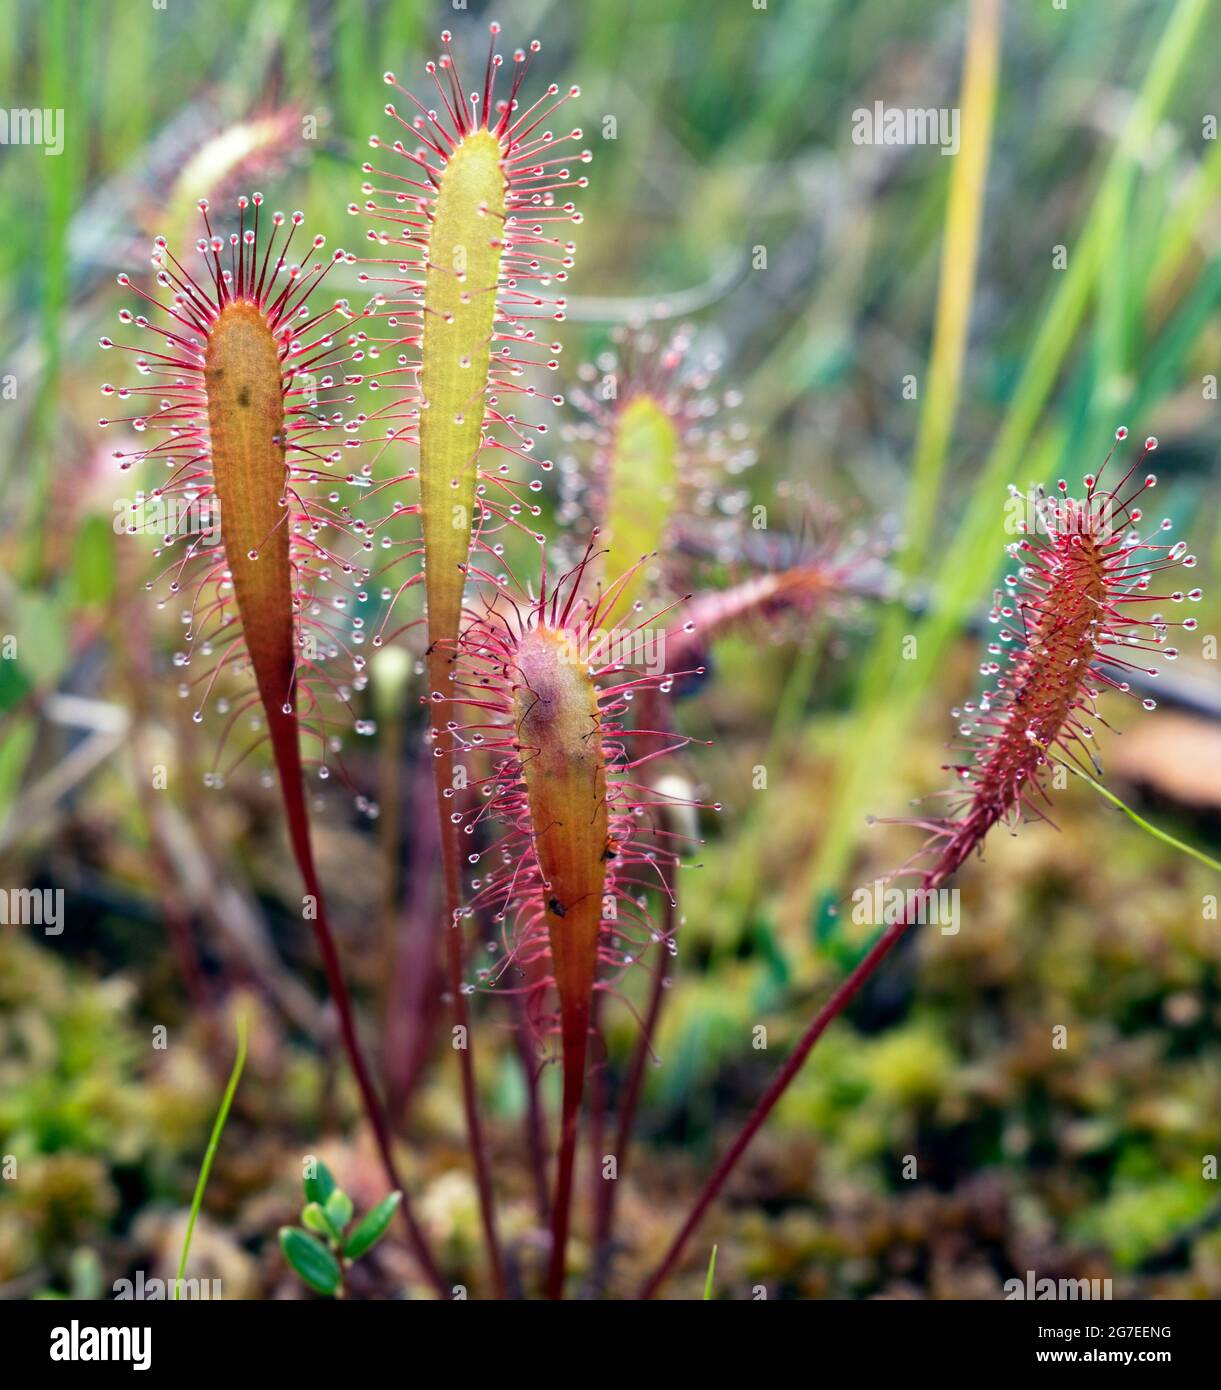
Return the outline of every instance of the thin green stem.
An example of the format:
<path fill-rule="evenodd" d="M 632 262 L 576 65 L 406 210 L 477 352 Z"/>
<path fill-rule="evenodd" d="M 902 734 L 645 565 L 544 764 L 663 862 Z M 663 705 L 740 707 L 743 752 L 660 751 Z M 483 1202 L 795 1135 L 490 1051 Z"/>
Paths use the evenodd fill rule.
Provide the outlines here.
<path fill-rule="evenodd" d="M 1177 839 L 1146 820 L 1100 783 L 1076 766 L 1053 753 L 1051 759 L 1091 786 L 1099 795 L 1122 811 L 1137 825 L 1156 839 L 1204 864 L 1215 872 L 1221 874 L 1221 863 L 1197 848 Z"/>

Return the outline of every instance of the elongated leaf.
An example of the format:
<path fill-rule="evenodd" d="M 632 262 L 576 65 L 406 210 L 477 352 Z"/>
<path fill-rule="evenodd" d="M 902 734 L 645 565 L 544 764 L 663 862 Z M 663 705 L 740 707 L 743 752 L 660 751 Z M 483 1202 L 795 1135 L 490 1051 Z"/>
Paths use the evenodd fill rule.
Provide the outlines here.
<path fill-rule="evenodd" d="M 341 1281 L 341 1269 L 336 1259 L 316 1237 L 299 1228 L 284 1227 L 280 1229 L 279 1238 L 282 1250 L 289 1263 L 302 1280 L 319 1293 L 333 1296 L 339 1288 Z"/>
<path fill-rule="evenodd" d="M 397 1191 L 385 1198 L 365 1215 L 348 1238 L 344 1246 L 344 1255 L 350 1259 L 358 1258 L 374 1246 L 386 1232 L 402 1199 L 402 1193 Z"/>
<path fill-rule="evenodd" d="M 307 1201 L 324 1206 L 336 1186 L 335 1179 L 325 1164 L 320 1161 L 315 1161 L 315 1176 L 304 1178 L 304 1188 Z"/>
<path fill-rule="evenodd" d="M 324 1206 L 325 1218 L 337 1233 L 341 1233 L 352 1218 L 353 1212 L 353 1204 L 350 1197 L 340 1189 L 336 1188 L 328 1197 Z"/>
<path fill-rule="evenodd" d="M 326 1215 L 324 1208 L 315 1202 L 309 1202 L 303 1209 L 301 1215 L 302 1224 L 310 1231 L 327 1239 L 331 1238 L 335 1233 Z"/>

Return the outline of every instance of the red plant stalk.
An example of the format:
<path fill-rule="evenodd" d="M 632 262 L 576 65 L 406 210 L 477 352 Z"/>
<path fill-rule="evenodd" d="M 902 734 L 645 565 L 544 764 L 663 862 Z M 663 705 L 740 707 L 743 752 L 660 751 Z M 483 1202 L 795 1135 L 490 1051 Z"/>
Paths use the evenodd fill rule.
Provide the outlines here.
<path fill-rule="evenodd" d="M 639 690 L 667 685 L 668 677 L 630 672 L 624 655 L 634 631 L 604 630 L 601 625 L 635 575 L 631 570 L 594 598 L 582 598 L 581 582 L 593 556 L 592 543 L 578 567 L 550 589 L 544 572 L 538 599 L 519 598 L 486 572 L 495 592 L 462 633 L 454 702 L 479 712 L 476 721 L 450 728 L 464 750 L 488 749 L 498 760 L 486 785 L 489 795 L 463 827 L 470 834 L 486 819 L 502 832 L 493 849 L 468 856 L 474 864 L 490 851 L 499 861 L 485 879 L 475 880 L 468 913 L 489 906 L 502 930 L 504 954 L 497 967 L 480 970 L 480 983 L 493 989 L 510 973 L 520 981 L 505 992 L 525 997 L 528 1028 L 537 1036 L 559 1033 L 563 1084 L 547 1295 L 563 1297 L 577 1139 L 596 989 L 607 989 L 661 934 L 635 901 L 643 888 L 666 888 L 661 865 L 674 862 L 674 838 L 652 824 L 649 812 L 664 800 L 635 777 L 639 768 L 687 742 L 680 737 L 625 730 L 621 720 Z M 628 739 L 645 741 L 646 752 L 628 752 Z"/>
<path fill-rule="evenodd" d="M 550 285 L 566 280 L 574 248 L 551 233 L 557 224 L 581 221 L 572 204 L 558 201 L 569 188 L 585 186 L 585 177 L 573 177 L 565 160 L 589 161 L 589 151 L 565 155 L 564 146 L 582 135 L 578 129 L 555 136 L 541 124 L 570 98 L 554 85 L 524 110 L 518 96 L 538 42 L 514 53 L 510 91 L 498 99 L 496 85 L 503 58 L 494 50 L 500 26 L 494 23 L 482 84 L 468 90 L 460 79 L 448 32 L 443 32 L 444 55 L 428 67 L 440 104 L 427 109 L 388 72 L 384 81 L 405 97 L 415 112 L 405 116 L 391 103 L 385 112 L 418 142 L 416 150 L 372 136 L 369 144 L 391 156 L 388 170 L 366 163 L 363 211 L 390 227 L 367 235 L 385 254 L 368 258 L 362 280 L 378 290 L 377 314 L 391 331 L 380 341 L 393 351 L 395 363 L 374 380 L 393 400 L 372 419 L 386 425 L 386 438 L 417 444 L 420 467 L 383 485 L 389 489 L 418 478 L 420 503 L 403 509 L 420 515 L 421 544 L 402 558 L 423 558 L 423 568 L 400 586 L 398 593 L 422 579 L 426 586 L 431 727 L 445 892 L 445 932 L 466 1118 L 493 1283 L 503 1297 L 504 1275 L 496 1230 L 491 1179 L 478 1107 L 469 1010 L 462 988 L 465 968 L 461 923 L 461 858 L 450 811 L 458 770 L 441 721 L 460 626 L 466 570 L 472 548 L 486 548 L 480 528 L 493 517 L 512 525 L 525 510 L 507 463 L 485 471 L 480 454 L 497 448 L 528 459 L 546 426 L 526 423 L 514 413 L 515 398 L 541 395 L 523 380 L 528 367 L 556 368 L 559 344 L 540 342 L 535 324 L 564 318 L 564 300 L 551 298 Z"/>
<path fill-rule="evenodd" d="M 190 914 L 186 911 L 175 885 L 172 860 L 166 844 L 163 822 L 154 787 L 144 774 L 144 731 L 149 725 L 148 701 L 153 663 L 149 629 L 126 605 L 117 610 L 114 636 L 117 649 L 121 654 L 124 678 L 128 685 L 128 698 L 134 720 L 131 753 L 136 786 L 147 829 L 149 847 L 161 910 L 189 999 L 195 1010 L 202 1015 L 208 1012 L 209 999 L 202 972 L 200 959 L 191 930 Z M 127 593 L 130 587 L 121 580 L 121 588 Z"/>
<path fill-rule="evenodd" d="M 852 576 L 875 560 L 861 549 L 819 546 L 787 566 L 754 574 L 725 590 L 710 589 L 690 597 L 679 608 L 674 626 L 667 634 L 665 652 L 666 670 L 676 676 L 681 690 L 684 672 L 703 672 L 698 663 L 723 633 L 744 626 L 761 627 L 770 634 L 783 620 L 796 616 L 805 619 L 820 608 L 852 592 Z M 595 1210 L 595 1245 L 605 1255 L 613 1228 L 618 1182 L 625 1172 L 638 1103 L 665 992 L 665 969 L 657 970 L 641 1033 L 621 1098 L 615 1144 L 617 1182 L 601 1182 Z M 641 692 L 638 707 L 650 728 L 670 728 L 673 694 L 650 690 Z M 667 939 L 672 935 L 676 902 L 673 882 L 663 903 Z M 654 769 L 654 786 L 664 785 Z"/>
<path fill-rule="evenodd" d="M 612 536 L 606 567 L 613 576 L 619 559 L 655 547 L 665 558 L 659 580 L 673 592 L 693 585 L 694 554 L 733 566 L 748 550 L 739 510 L 745 496 L 734 491 L 735 480 L 755 462 L 745 427 L 732 418 L 739 394 L 714 389 L 720 363 L 692 352 L 696 330 L 686 325 L 664 340 L 649 328 L 616 332 L 616 349 L 579 370 L 585 385 L 570 397 L 585 418 L 567 431 L 570 439 L 594 444 L 592 470 L 567 478 L 564 517 L 593 516 Z M 752 566 L 750 576 L 725 589 L 699 584 L 700 592 L 685 601 L 665 638 L 665 669 L 678 675 L 695 670 L 720 635 L 739 627 L 767 628 L 772 636 L 786 618 L 806 623 L 813 612 L 840 603 L 878 563 L 857 542 L 844 546 L 839 527 L 833 540 L 779 542 L 784 553 Z M 601 1277 L 609 1257 L 618 1188 L 624 1174 L 643 1081 L 664 996 L 665 958 L 663 953 L 620 1102 L 615 1136 L 616 1178 L 601 1177 L 601 1155 L 595 1151 L 594 1237 Z M 636 701 L 637 722 L 656 731 L 672 727 L 672 695 L 645 689 Z M 674 883 L 668 880 L 664 904 L 667 937 L 675 925 Z M 664 786 L 655 763 L 652 774 L 653 786 Z M 619 601 L 625 609 L 634 592 L 629 588 Z M 713 497 L 724 512 L 712 512 Z"/>
<path fill-rule="evenodd" d="M 392 879 L 396 900 L 388 909 L 393 930 L 388 955 L 390 979 L 384 1018 L 384 1065 L 389 1114 L 400 1125 L 406 1120 L 412 1100 L 425 1075 L 429 1058 L 437 1045 L 438 1026 L 444 1011 L 445 972 L 438 946 L 442 928 L 438 908 L 439 889 L 434 875 L 439 839 L 435 823 L 433 787 L 429 769 L 413 764 L 409 806 L 413 831 L 407 861 L 406 882 L 413 887 L 404 909 L 398 906 L 397 882 Z M 396 836 L 395 861 L 399 859 L 399 844 Z"/>
<path fill-rule="evenodd" d="M 526 1102 L 523 1118 L 525 1138 L 533 1182 L 536 1213 L 541 1228 L 548 1229 L 551 1219 L 551 1208 L 548 1184 L 548 1147 L 546 1117 L 539 1089 L 540 1058 L 528 1028 L 524 996 L 518 1001 L 519 1015 L 515 1038 L 526 1091 Z"/>
<path fill-rule="evenodd" d="M 606 1258 L 614 1223 L 617 1194 L 625 1173 L 647 1064 L 653 1053 L 652 1046 L 660 1016 L 668 978 L 666 956 L 675 935 L 677 896 L 670 865 L 663 865 L 662 871 L 666 879 L 666 891 L 663 895 L 662 939 L 657 948 L 660 959 L 654 974 L 647 1008 L 634 1054 L 619 1102 L 615 1142 L 615 1181 L 602 1180 L 596 1188 L 595 1221 L 595 1249 L 602 1260 Z"/>
<path fill-rule="evenodd" d="M 276 212 L 265 244 L 258 236 L 262 195 L 238 199 L 239 228 L 226 239 L 212 233 L 206 199 L 199 203 L 207 235 L 196 244 L 207 271 L 197 278 L 184 268 L 161 237 L 154 242 L 155 279 L 169 303 L 136 289 L 163 317 L 157 324 L 123 310 L 119 318 L 162 339 L 166 352 L 131 350 L 151 386 L 103 388 L 103 394 L 135 401 L 140 413 L 120 422 L 157 440 L 143 449 L 116 452 L 122 467 L 163 465 L 170 479 L 152 492 L 152 501 L 181 511 L 156 554 L 182 547 L 167 568 L 171 595 L 180 593 L 189 574 L 195 593 L 183 618 L 188 646 L 218 660 L 200 676 L 179 688 L 184 696 L 201 687 L 196 723 L 221 677 L 250 671 L 255 686 L 223 704 L 226 736 L 243 712 L 255 715 L 274 755 L 293 853 L 307 891 L 302 913 L 311 923 L 340 1023 L 342 1038 L 390 1185 L 404 1192 L 383 1111 L 365 1062 L 311 850 L 301 737 L 318 742 L 320 778 L 329 777 L 327 758 L 338 740 L 326 703 L 350 709 L 350 689 L 363 687 L 363 660 L 348 649 L 360 643 L 362 622 L 348 611 L 366 595 L 335 575 L 367 578 L 368 573 L 336 555 L 328 530 L 346 539 L 362 530 L 347 508 L 319 490 L 342 455 L 319 436 L 342 429 L 341 416 L 319 414 L 319 393 L 336 389 L 334 371 L 362 357 L 355 335 L 337 347 L 329 323 L 353 317 L 342 300 L 318 315 L 305 302 L 344 252 L 305 267 L 289 263 L 288 254 L 303 215 L 295 213 L 277 247 L 285 216 Z M 427 1278 L 442 1297 L 450 1294 L 404 1196 L 402 1208 L 412 1248 Z M 358 673 L 349 683 L 337 679 L 328 668 L 343 660 Z M 325 405 L 350 402 L 353 397 L 327 395 Z M 180 653 L 175 664 L 189 669 L 192 655 Z M 224 779 L 214 771 L 205 781 L 219 787 Z M 371 732 L 371 725 L 356 720 L 357 732 Z M 344 374 L 343 387 L 362 378 Z"/>
<path fill-rule="evenodd" d="M 659 1265 L 640 1288 L 639 1298 L 652 1298 L 673 1270 L 687 1242 L 823 1032 L 839 1016 L 907 930 L 927 896 L 949 880 L 997 823 L 1046 819 L 1050 798 L 1045 783 L 1054 748 L 1079 765 L 1083 755 L 1094 774 L 1100 771 L 1092 746 L 1101 686 L 1132 693 L 1121 672 L 1134 669 L 1156 678 L 1158 668 L 1138 666 L 1128 657 L 1144 651 L 1175 659 L 1177 650 L 1164 644 L 1170 626 L 1195 630 L 1195 618 L 1172 623 L 1159 612 L 1143 619 L 1146 604 L 1200 599 L 1200 590 L 1151 593 L 1157 574 L 1197 563 L 1184 544 L 1161 545 L 1133 530 L 1143 517 L 1134 502 L 1157 482 L 1153 475 L 1130 482 L 1158 441 L 1153 438 L 1117 486 L 1103 491 L 1099 485 L 1114 448 L 1097 476 L 1086 476 L 1084 498 L 1070 499 L 1063 481 L 1052 499 L 1039 490 L 1028 499 L 1029 517 L 1016 527 L 1024 538 L 1008 547 L 1020 570 L 1005 580 L 1011 599 L 999 593 L 989 619 L 1000 629 L 987 655 L 1006 658 L 1007 674 L 997 660 L 985 661 L 980 672 L 996 679 L 993 687 L 954 713 L 972 760 L 949 765 L 961 783 L 947 817 L 910 820 L 931 836 L 916 857 L 933 856 L 902 911 L 815 1016 L 705 1184 Z"/>

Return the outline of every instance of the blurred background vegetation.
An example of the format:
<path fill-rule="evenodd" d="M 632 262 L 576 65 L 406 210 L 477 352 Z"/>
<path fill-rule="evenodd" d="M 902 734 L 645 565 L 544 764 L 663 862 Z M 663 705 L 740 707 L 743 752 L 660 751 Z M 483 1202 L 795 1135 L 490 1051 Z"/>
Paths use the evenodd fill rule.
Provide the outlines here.
<path fill-rule="evenodd" d="M 1156 714 L 1114 700 L 1103 712 L 1126 732 L 1102 746 L 1112 788 L 1178 836 L 1216 852 L 1221 835 L 1221 689 L 1199 639 L 1218 630 L 1217 307 L 1221 292 L 1221 145 L 1215 138 L 1217 5 L 1209 0 L 1111 0 L 1107 5 L 863 0 L 503 0 L 495 6 L 361 0 L 3 0 L 0 87 L 6 107 L 64 110 L 63 154 L 12 145 L 0 157 L 0 636 L 15 635 L 15 656 L 0 661 L 0 885 L 63 888 L 64 934 L 0 927 L 0 1154 L 16 1157 L 18 1178 L 0 1182 L 0 1295 L 97 1294 L 136 1269 L 171 1274 L 199 1160 L 233 1052 L 232 1011 L 251 1010 L 251 1054 L 194 1241 L 195 1272 L 222 1277 L 227 1297 L 293 1295 L 273 1232 L 297 1213 L 301 1156 L 321 1153 L 362 1207 L 381 1193 L 307 937 L 273 791 L 253 763 L 218 795 L 201 785 L 218 738 L 176 695 L 176 614 L 146 593 L 152 543 L 117 533 L 115 499 L 131 495 L 97 389 L 127 365 L 96 350 L 124 300 L 114 273 L 144 269 L 151 235 L 195 240 L 195 200 L 257 189 L 355 250 L 365 224 L 348 216 L 370 132 L 385 129 L 383 70 L 418 90 L 445 26 L 470 69 L 482 60 L 488 18 L 504 24 L 503 49 L 542 36 L 536 79 L 582 85 L 572 110 L 592 149 L 562 376 L 605 347 L 612 326 L 649 311 L 696 324 L 699 348 L 719 353 L 759 459 L 744 485 L 780 534 L 818 523 L 888 548 L 895 598 L 838 604 L 799 632 L 748 628 L 717 644 L 710 677 L 679 708 L 684 729 L 711 742 L 686 762 L 708 801 L 700 868 L 683 872 L 681 942 L 642 1111 L 642 1139 L 620 1197 L 621 1252 L 609 1288 L 622 1295 L 659 1255 L 697 1185 L 814 1007 L 868 941 L 837 903 L 916 848 L 912 831 L 866 824 L 943 785 L 947 713 L 977 682 L 977 624 L 1003 571 L 1005 486 L 1095 471 L 1118 423 L 1159 438 L 1157 507 L 1200 557 L 1201 629 L 1162 684 Z M 1012 1274 L 1111 1276 L 1117 1294 L 1221 1296 L 1221 1194 L 1205 1163 L 1221 1147 L 1221 982 L 1215 875 L 1148 837 L 1079 782 L 1056 794 L 1056 822 L 995 840 L 960 876 L 964 926 L 958 937 L 916 932 L 819 1048 L 703 1230 L 673 1291 L 696 1292 L 714 1238 L 721 1296 L 996 1296 Z M 352 775 L 384 805 L 373 827 L 328 792 L 314 831 L 348 963 L 396 1112 L 421 1213 L 459 1276 L 480 1290 L 477 1219 L 449 1048 L 432 1049 L 441 993 L 429 934 L 430 809 L 419 771 L 419 677 L 386 669 L 369 692 L 381 731 L 352 757 Z M 502 1011 L 487 1009 L 480 1060 L 507 1233 L 519 1265 L 538 1262 L 516 1052 Z M 853 111 L 875 103 L 963 109 L 962 152 L 853 144 Z M 352 1292 L 383 1296 L 406 1288 L 406 1255 L 387 1241 Z M 605 1009 L 609 1078 L 620 1078 L 637 1034 L 627 1010 Z"/>

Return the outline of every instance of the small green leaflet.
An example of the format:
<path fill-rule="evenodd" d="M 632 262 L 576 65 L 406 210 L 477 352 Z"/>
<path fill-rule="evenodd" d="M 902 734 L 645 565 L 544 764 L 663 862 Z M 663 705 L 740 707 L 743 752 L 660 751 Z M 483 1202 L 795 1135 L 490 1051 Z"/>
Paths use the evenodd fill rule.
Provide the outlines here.
<path fill-rule="evenodd" d="M 342 1279 L 339 1263 L 321 1242 L 305 1231 L 294 1227 L 280 1228 L 279 1237 L 282 1250 L 288 1262 L 305 1283 L 320 1293 L 332 1296 L 338 1291 Z"/>
<path fill-rule="evenodd" d="M 397 1191 L 392 1193 L 365 1215 L 343 1245 L 345 1258 L 354 1259 L 366 1253 L 385 1233 L 401 1201 L 402 1193 Z"/>

